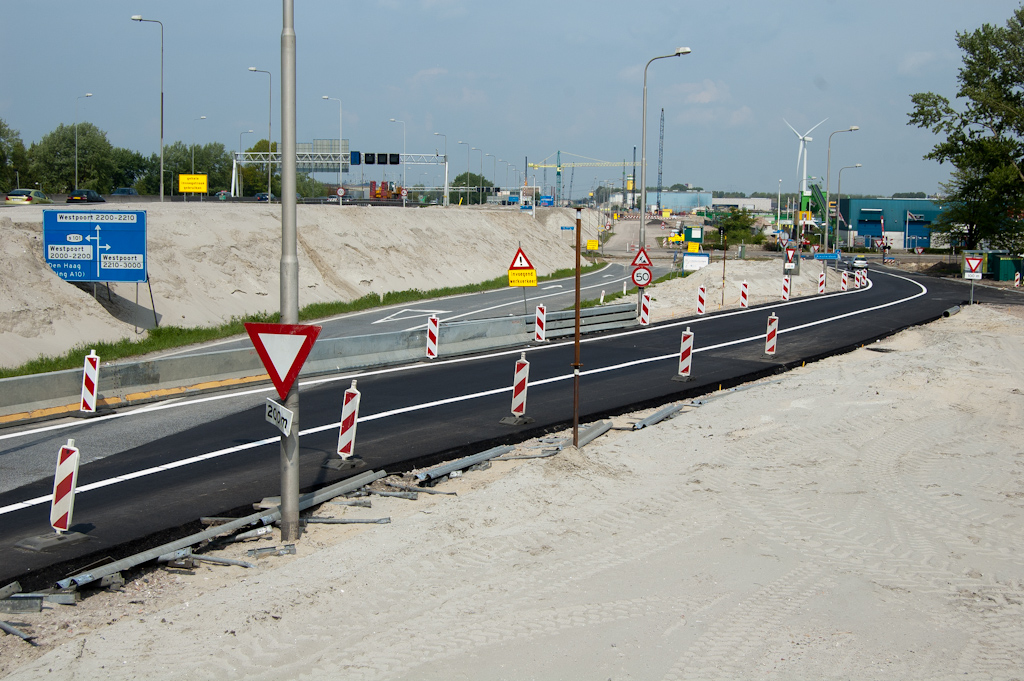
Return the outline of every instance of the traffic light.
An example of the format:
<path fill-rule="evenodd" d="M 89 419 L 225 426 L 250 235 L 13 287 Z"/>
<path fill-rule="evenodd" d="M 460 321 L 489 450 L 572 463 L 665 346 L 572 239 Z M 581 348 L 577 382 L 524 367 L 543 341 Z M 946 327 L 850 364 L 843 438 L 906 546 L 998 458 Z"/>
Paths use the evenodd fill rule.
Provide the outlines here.
<path fill-rule="evenodd" d="M 389 154 L 389 164 L 394 165 L 398 165 L 401 163 L 400 158 L 400 154 Z"/>
<path fill-rule="evenodd" d="M 364 153 L 364 163 L 368 165 L 372 165 L 376 163 L 376 155 L 373 153 Z"/>

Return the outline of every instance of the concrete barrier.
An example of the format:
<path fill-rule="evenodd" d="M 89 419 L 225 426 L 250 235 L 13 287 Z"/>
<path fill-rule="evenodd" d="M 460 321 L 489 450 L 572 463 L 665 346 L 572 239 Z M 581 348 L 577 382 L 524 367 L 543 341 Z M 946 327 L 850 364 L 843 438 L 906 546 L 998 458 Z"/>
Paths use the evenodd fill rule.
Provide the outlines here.
<path fill-rule="evenodd" d="M 213 351 L 135 362 L 102 364 L 99 375 L 98 411 L 153 401 L 175 395 L 190 395 L 270 381 L 259 358 L 252 346 L 244 349 Z M 416 330 L 347 337 L 318 339 L 299 376 L 308 377 L 366 368 L 425 361 L 426 330 Z M 82 369 L 73 369 L 0 380 L 0 425 L 78 413 Z M 503 348 L 529 345 L 533 338 L 534 314 L 491 319 L 444 322 L 440 325 L 439 357 L 448 357 Z M 608 329 L 619 329 L 636 325 L 636 309 L 634 304 L 618 304 L 581 310 L 581 331 L 585 333 Z M 565 337 L 574 334 L 574 311 L 548 312 L 548 338 Z"/>

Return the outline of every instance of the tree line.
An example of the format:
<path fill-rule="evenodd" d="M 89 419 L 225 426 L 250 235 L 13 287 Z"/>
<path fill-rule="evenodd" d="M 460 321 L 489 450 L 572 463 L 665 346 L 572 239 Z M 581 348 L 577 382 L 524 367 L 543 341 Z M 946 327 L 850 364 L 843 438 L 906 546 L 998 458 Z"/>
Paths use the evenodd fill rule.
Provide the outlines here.
<path fill-rule="evenodd" d="M 61 125 L 26 148 L 18 132 L 0 118 L 0 193 L 17 188 L 41 189 L 44 193 L 68 193 L 75 188 L 76 166 L 76 130 L 74 125 Z M 158 195 L 160 186 L 160 155 L 155 153 L 147 157 L 138 152 L 112 145 L 107 138 L 107 134 L 92 123 L 82 122 L 77 125 L 77 188 L 94 190 L 102 194 L 110 194 L 115 188 L 130 187 L 145 195 Z M 176 141 L 164 146 L 164 175 L 165 195 L 178 194 L 178 174 L 207 174 L 210 193 L 231 189 L 232 153 L 220 142 L 197 145 Z M 267 165 L 250 164 L 242 167 L 242 189 L 245 196 L 267 191 Z M 297 192 L 304 196 L 319 196 L 327 193 L 324 185 L 305 174 L 297 176 Z M 271 177 L 272 194 L 281 196 L 280 173 L 272 168 Z M 246 151 L 267 152 L 268 141 L 262 138 Z M 268 148 L 277 151 L 275 143 Z"/>

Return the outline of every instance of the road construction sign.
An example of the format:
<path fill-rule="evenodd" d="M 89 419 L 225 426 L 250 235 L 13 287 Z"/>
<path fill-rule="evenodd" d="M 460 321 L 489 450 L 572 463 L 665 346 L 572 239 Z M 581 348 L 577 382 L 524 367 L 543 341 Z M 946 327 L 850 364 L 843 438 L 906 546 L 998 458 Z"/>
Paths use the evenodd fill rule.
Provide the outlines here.
<path fill-rule="evenodd" d="M 647 253 L 645 248 L 641 247 L 634 258 L 631 264 L 631 267 L 648 267 L 652 266 L 652 262 Z"/>
<path fill-rule="evenodd" d="M 537 286 L 537 275 L 535 269 L 521 248 L 519 248 L 516 253 L 508 269 L 509 287 L 533 287 Z"/>

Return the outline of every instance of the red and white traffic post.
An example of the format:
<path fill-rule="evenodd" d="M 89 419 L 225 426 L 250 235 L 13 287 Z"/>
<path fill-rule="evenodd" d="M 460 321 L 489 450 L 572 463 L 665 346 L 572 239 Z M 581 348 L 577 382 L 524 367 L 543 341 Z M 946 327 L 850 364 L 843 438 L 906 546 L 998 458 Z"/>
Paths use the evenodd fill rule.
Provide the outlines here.
<path fill-rule="evenodd" d="M 651 298 L 649 294 L 644 291 L 641 296 L 641 305 L 639 321 L 641 326 L 648 326 L 650 322 L 650 316 Z"/>
<path fill-rule="evenodd" d="M 685 381 L 690 380 L 691 374 L 693 345 L 694 343 L 694 335 L 688 326 L 685 331 L 681 334 L 681 341 L 679 361 L 678 372 L 675 380 Z"/>
<path fill-rule="evenodd" d="M 697 312 L 698 315 L 702 315 L 705 314 L 706 304 L 706 287 L 702 285 L 698 289 Z"/>
<path fill-rule="evenodd" d="M 826 289 L 826 272 L 820 272 L 818 279 L 818 294 L 824 294 Z"/>
<path fill-rule="evenodd" d="M 790 299 L 790 293 L 791 279 L 790 275 L 784 275 L 783 279 L 782 300 L 787 301 Z"/>
<path fill-rule="evenodd" d="M 841 274 L 841 291 L 846 292 L 849 286 L 848 277 L 848 273 L 844 271 Z"/>
<path fill-rule="evenodd" d="M 854 289 L 860 289 L 861 287 L 862 274 L 862 270 L 857 270 L 854 274 Z"/>
<path fill-rule="evenodd" d="M 516 361 L 514 373 L 511 406 L 511 417 L 505 417 L 499 421 L 507 425 L 521 425 L 533 422 L 533 419 L 525 415 L 526 411 L 527 390 L 529 378 L 529 363 L 525 357 L 525 352 L 522 352 L 520 358 Z"/>
<path fill-rule="evenodd" d="M 1019 272 L 1015 272 L 1014 279 L 1014 287 L 1020 287 L 1021 283 L 1021 273 Z"/>
<path fill-rule="evenodd" d="M 80 455 L 79 451 L 74 445 L 74 439 L 69 439 L 66 445 L 62 446 L 58 454 L 50 516 L 50 524 L 58 534 L 68 531 L 72 523 L 72 518 Z"/>
<path fill-rule="evenodd" d="M 98 381 L 98 371 L 99 359 L 93 348 L 88 356 L 85 357 L 80 406 L 80 412 L 95 413 L 97 405 Z"/>
<path fill-rule="evenodd" d="M 426 345 L 426 357 L 432 359 L 438 356 L 439 321 L 435 315 L 431 315 L 427 322 Z"/>
<path fill-rule="evenodd" d="M 542 304 L 536 305 L 535 322 L 535 336 L 534 340 L 537 342 L 546 342 L 546 307 Z"/>
<path fill-rule="evenodd" d="M 779 322 L 778 317 L 773 313 L 768 317 L 765 345 L 765 356 L 774 356 L 776 351 L 777 343 L 778 326 Z"/>
<path fill-rule="evenodd" d="M 741 308 L 748 308 L 748 282 L 744 280 L 741 284 L 740 299 L 740 304 Z"/>
<path fill-rule="evenodd" d="M 345 391 L 343 401 L 337 453 L 342 460 L 346 460 L 354 456 L 354 447 L 358 417 L 359 405 L 362 393 L 356 388 L 357 381 L 353 380 L 350 388 Z"/>

